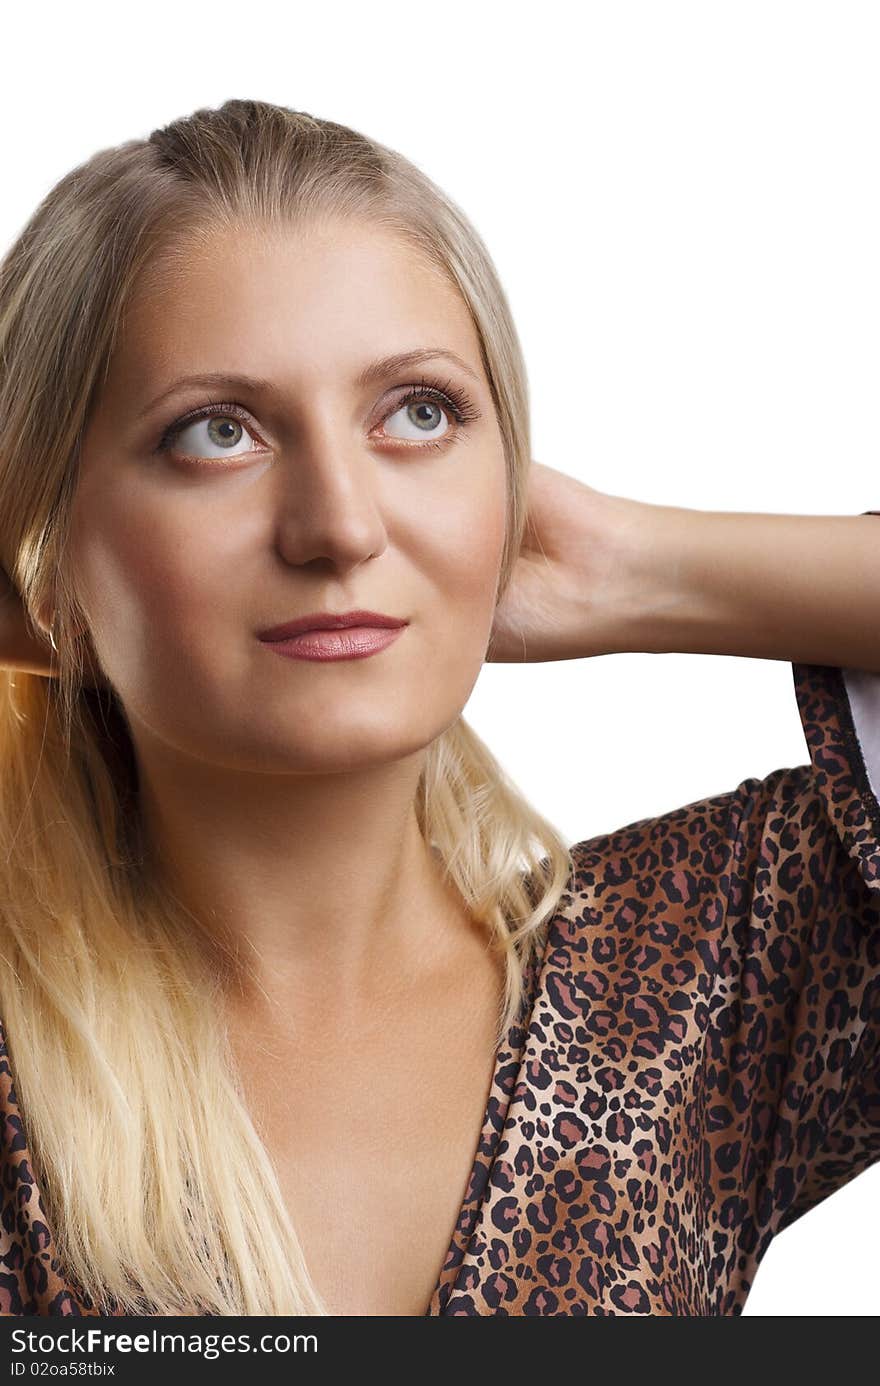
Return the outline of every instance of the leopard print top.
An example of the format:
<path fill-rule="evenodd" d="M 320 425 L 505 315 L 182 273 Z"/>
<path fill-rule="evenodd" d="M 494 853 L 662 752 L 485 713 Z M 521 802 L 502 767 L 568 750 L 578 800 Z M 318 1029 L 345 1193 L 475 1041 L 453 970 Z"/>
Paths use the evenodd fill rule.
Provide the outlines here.
<path fill-rule="evenodd" d="M 548 929 L 543 956 L 529 970 L 523 1011 L 497 1052 L 493 1080 L 464 1200 L 425 1315 L 739 1315 L 771 1238 L 880 1157 L 880 674 L 793 664 L 794 685 L 811 763 L 742 781 L 736 788 L 573 845 L 573 872 Z M 0 1311 L 5 1315 L 90 1315 L 96 1310 L 64 1277 L 34 1174 L 5 1040 L 0 1026 L 0 1104 L 3 1116 Z"/>

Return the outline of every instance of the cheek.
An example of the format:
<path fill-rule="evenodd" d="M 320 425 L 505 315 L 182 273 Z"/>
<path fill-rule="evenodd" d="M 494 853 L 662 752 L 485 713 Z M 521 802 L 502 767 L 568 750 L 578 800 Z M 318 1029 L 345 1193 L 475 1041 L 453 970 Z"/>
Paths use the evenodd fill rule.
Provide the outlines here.
<path fill-rule="evenodd" d="M 445 561 L 444 578 L 450 592 L 461 596 L 488 617 L 494 609 L 494 596 L 507 524 L 507 491 L 503 464 L 499 459 L 494 467 L 481 470 L 473 485 L 454 497 L 448 509 L 443 513 L 442 542 L 438 549 Z"/>
<path fill-rule="evenodd" d="M 493 612 L 495 587 L 497 581 L 504 535 L 504 515 L 496 516 L 493 510 L 472 510 L 460 517 L 460 523 L 450 529 L 443 551 L 445 592 L 453 605 L 465 605 L 473 620 L 488 619 Z M 450 614 L 456 616 L 451 605 Z"/>
<path fill-rule="evenodd" d="M 430 610 L 425 612 L 427 630 L 437 635 L 436 660 L 446 662 L 447 672 L 457 665 L 461 677 L 475 679 L 484 656 L 495 611 L 495 595 L 507 524 L 507 493 L 502 462 L 494 469 L 481 469 L 480 475 L 469 488 L 462 487 L 445 499 L 439 499 L 421 519 L 417 542 L 423 547 L 423 571 L 431 586 Z"/>
<path fill-rule="evenodd" d="M 228 525 L 219 531 L 187 522 L 184 512 L 177 515 L 109 498 L 90 506 L 88 528 L 76 537 L 73 548 L 77 590 L 100 662 L 111 681 L 123 691 L 140 687 L 159 677 L 180 677 L 181 663 L 212 637 L 212 623 L 218 626 L 224 615 L 217 597 L 229 589 L 229 575 L 237 569 L 233 556 L 223 549 L 222 535 L 230 536 Z"/>

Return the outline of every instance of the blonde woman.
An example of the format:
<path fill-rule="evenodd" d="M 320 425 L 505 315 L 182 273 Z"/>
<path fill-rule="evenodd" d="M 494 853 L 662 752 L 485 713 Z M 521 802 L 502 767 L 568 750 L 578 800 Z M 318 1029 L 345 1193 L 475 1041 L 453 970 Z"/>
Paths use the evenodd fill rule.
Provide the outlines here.
<path fill-rule="evenodd" d="M 880 665 L 876 520 L 690 512 L 607 496 L 530 459 L 526 375 L 508 305 L 486 249 L 457 206 L 401 155 L 341 125 L 267 103 L 233 100 L 96 155 L 49 191 L 0 269 L 0 560 L 9 579 L 0 622 L 0 1090 L 4 1119 L 0 1294 L 4 1314 L 419 1315 L 738 1315 L 771 1237 L 880 1156 L 877 1040 L 880 1033 Z M 626 650 L 714 652 L 790 660 L 811 761 L 569 848 L 521 795 L 461 715 L 484 661 L 575 659 Z"/>

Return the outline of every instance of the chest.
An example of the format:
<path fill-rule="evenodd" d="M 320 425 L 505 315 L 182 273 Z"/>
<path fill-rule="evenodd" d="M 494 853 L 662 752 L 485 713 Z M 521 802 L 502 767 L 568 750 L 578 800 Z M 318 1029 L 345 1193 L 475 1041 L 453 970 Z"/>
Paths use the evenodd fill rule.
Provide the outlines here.
<path fill-rule="evenodd" d="M 329 1044 L 319 1051 L 250 1045 L 243 1069 L 248 1076 L 248 1104 L 276 1172 L 283 1197 L 299 1237 L 312 1279 L 331 1314 L 349 1316 L 423 1315 L 437 1283 L 467 1191 L 494 1074 L 495 996 L 495 992 L 443 1019 L 438 1013 L 407 1027 L 391 1023 L 364 1043 Z"/>
<path fill-rule="evenodd" d="M 438 1279 L 465 1194 L 483 1118 L 489 1076 L 487 1058 L 467 1091 L 459 1083 L 460 1105 L 403 1112 L 401 1107 L 412 1102 L 412 1091 L 402 1088 L 396 1103 L 390 1093 L 343 1094 L 333 1112 L 298 1114 L 295 1140 L 279 1134 L 266 1141 L 314 1283 L 332 1315 L 423 1316 Z"/>

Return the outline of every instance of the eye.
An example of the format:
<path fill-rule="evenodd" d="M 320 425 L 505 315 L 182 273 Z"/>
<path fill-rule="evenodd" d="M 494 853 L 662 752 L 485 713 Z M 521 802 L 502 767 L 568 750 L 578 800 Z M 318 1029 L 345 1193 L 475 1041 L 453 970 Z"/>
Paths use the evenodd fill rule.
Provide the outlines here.
<path fill-rule="evenodd" d="M 185 457 L 208 460 L 241 456 L 253 450 L 241 446 L 246 439 L 254 440 L 239 414 L 238 406 L 233 405 L 205 406 L 215 412 L 197 414 L 174 424 L 167 430 L 160 443 L 159 450 L 170 450 L 171 444 L 175 445 L 175 451 Z M 188 435 L 192 435 L 192 443 L 187 441 Z"/>
<path fill-rule="evenodd" d="M 449 427 L 449 422 L 444 409 L 435 400 L 417 397 L 410 402 L 398 407 L 389 417 L 384 427 L 392 436 L 414 441 L 437 440 L 445 435 Z M 394 427 L 388 428 L 399 418 L 403 432 L 396 432 Z M 444 419 L 447 424 L 442 430 L 438 431 Z"/>
<path fill-rule="evenodd" d="M 468 397 L 448 382 L 443 390 L 423 381 L 411 388 L 387 417 L 384 425 L 386 433 L 394 420 L 399 419 L 399 433 L 392 426 L 389 436 L 417 444 L 439 447 L 450 441 L 465 427 L 479 418 L 479 414 Z M 450 426 L 450 417 L 455 423 Z"/>

